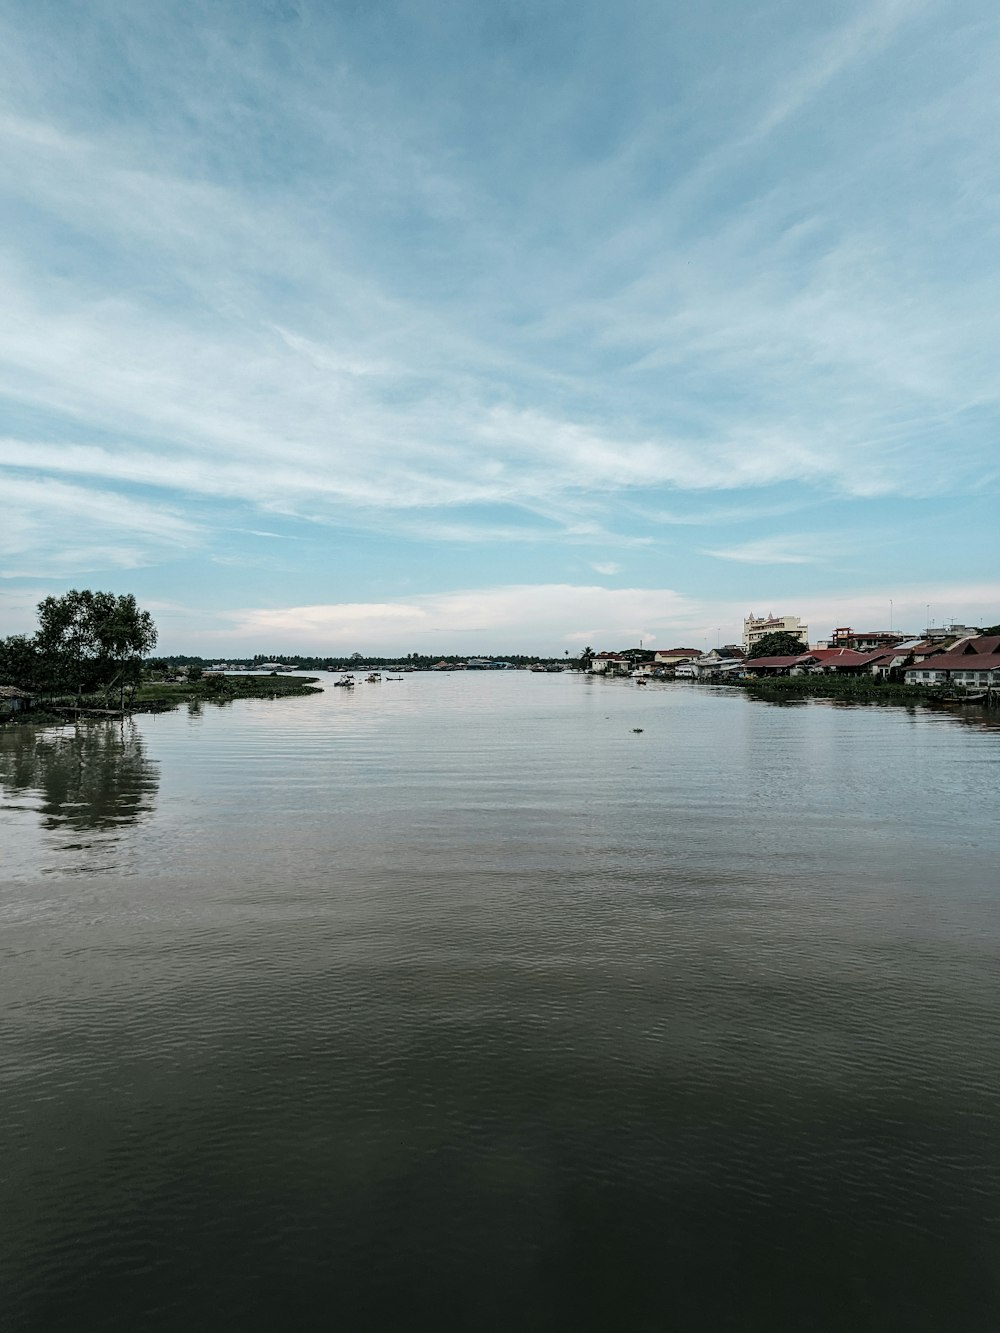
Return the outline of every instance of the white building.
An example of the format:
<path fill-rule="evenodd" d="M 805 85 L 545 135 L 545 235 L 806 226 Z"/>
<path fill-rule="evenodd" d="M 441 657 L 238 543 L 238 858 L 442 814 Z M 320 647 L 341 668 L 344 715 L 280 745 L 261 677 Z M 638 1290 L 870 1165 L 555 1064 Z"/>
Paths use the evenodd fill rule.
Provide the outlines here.
<path fill-rule="evenodd" d="M 785 632 L 795 635 L 805 647 L 809 646 L 808 625 L 800 621 L 799 617 L 790 615 L 776 616 L 772 613 L 767 616 L 756 616 L 752 610 L 744 620 L 743 647 L 745 652 L 749 653 L 751 649 L 763 636 L 778 632 Z"/>

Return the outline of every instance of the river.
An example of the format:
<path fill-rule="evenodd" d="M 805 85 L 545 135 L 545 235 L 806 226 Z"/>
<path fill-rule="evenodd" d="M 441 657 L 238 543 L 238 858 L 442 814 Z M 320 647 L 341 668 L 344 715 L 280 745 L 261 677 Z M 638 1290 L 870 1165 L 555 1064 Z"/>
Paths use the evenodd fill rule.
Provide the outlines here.
<path fill-rule="evenodd" d="M 730 689 L 511 672 L 426 674 L 299 699 L 241 702 L 70 729 L 0 729 L 0 999 L 3 1003 L 0 1238 L 6 1328 L 46 1330 L 277 1328 L 540 1330 L 986 1331 L 996 1328 L 1000 1277 L 1000 730 L 923 709 L 765 704 Z"/>

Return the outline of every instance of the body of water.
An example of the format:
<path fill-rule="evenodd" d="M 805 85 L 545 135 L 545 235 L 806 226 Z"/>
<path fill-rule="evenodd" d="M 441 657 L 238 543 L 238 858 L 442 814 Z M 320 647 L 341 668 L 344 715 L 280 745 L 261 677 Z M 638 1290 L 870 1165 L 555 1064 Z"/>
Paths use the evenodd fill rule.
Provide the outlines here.
<path fill-rule="evenodd" d="M 756 703 L 740 691 L 513 673 L 421 675 L 294 700 L 247 702 L 61 729 L 0 729 L 0 998 L 3 1003 L 0 1246 L 6 1327 L 43 1330 L 277 1328 L 543 1330 L 993 1331 L 1000 1317 L 1000 829 L 1000 732 L 931 711 Z"/>

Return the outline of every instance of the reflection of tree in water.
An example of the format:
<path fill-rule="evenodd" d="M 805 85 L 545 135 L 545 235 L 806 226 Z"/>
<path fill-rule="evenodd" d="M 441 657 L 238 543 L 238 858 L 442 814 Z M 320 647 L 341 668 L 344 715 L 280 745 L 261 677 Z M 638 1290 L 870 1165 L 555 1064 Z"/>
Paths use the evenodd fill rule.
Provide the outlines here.
<path fill-rule="evenodd" d="M 134 723 L 82 723 L 72 730 L 43 732 L 23 726 L 0 730 L 0 782 L 12 793 L 35 792 L 43 798 L 40 812 L 47 828 L 67 827 L 76 830 L 105 829 L 132 823 L 151 807 L 158 787 L 157 765 L 146 757 L 142 739 Z"/>

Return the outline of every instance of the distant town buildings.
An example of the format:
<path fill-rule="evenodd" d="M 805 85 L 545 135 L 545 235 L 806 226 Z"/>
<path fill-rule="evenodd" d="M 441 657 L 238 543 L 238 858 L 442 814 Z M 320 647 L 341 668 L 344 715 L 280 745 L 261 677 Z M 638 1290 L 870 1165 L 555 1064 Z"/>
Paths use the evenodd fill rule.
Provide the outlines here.
<path fill-rule="evenodd" d="M 911 637 L 905 633 L 888 630 L 856 631 L 850 627 L 837 627 L 827 645 L 832 649 L 846 648 L 861 652 L 867 652 L 886 647 L 891 647 L 906 640 Z"/>
<path fill-rule="evenodd" d="M 953 624 L 944 629 L 931 630 L 920 640 L 896 630 L 856 630 L 848 626 L 836 627 L 829 641 L 808 645 L 808 627 L 795 615 L 756 616 L 751 612 L 744 624 L 745 641 L 753 646 L 765 635 L 781 631 L 795 636 L 803 646 L 797 654 L 753 657 L 737 644 L 706 651 L 683 647 L 660 649 L 639 655 L 635 650 L 595 653 L 589 667 L 590 674 L 635 677 L 641 684 L 658 679 L 698 680 L 716 683 L 732 679 L 812 675 L 839 676 L 872 676 L 887 681 L 925 686 L 958 687 L 960 700 L 978 700 L 980 696 L 991 702 L 1000 690 L 1000 635 L 985 634 L 971 627 Z"/>
<path fill-rule="evenodd" d="M 752 610 L 744 620 L 743 645 L 744 652 L 749 653 L 761 638 L 772 633 L 784 632 L 795 635 L 807 648 L 809 642 L 809 634 L 808 625 L 800 621 L 799 617 L 792 615 L 775 616 L 772 612 L 767 616 L 756 616 Z"/>
<path fill-rule="evenodd" d="M 938 642 L 948 640 L 955 640 L 975 636 L 980 632 L 977 628 L 952 622 L 949 626 L 929 627 L 925 630 L 925 638 L 933 642 Z"/>

